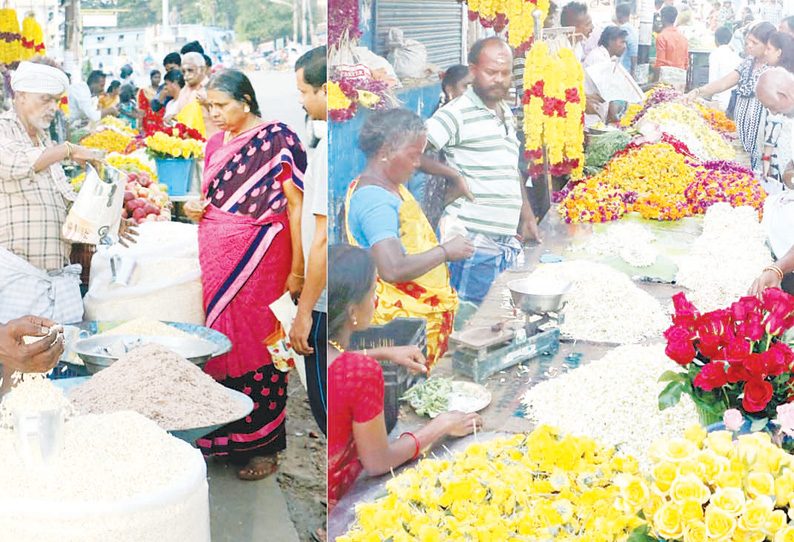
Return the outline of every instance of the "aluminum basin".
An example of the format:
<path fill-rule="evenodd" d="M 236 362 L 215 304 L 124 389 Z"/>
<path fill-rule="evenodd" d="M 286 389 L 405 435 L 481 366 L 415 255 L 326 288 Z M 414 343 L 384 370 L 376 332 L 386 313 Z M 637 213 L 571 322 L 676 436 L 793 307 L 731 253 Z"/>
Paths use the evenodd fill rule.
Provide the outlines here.
<path fill-rule="evenodd" d="M 508 285 L 514 306 L 526 313 L 537 313 L 556 312 L 561 308 L 564 296 L 570 291 L 572 284 L 567 281 L 551 278 L 526 278 L 510 281 Z"/>

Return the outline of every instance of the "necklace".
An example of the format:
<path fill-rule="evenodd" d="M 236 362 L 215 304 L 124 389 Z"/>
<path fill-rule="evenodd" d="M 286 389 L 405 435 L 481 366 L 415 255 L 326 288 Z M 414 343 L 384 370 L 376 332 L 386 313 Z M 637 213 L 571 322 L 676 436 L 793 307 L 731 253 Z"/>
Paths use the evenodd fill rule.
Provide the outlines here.
<path fill-rule="evenodd" d="M 336 349 L 341 353 L 345 353 L 345 350 L 337 341 L 333 340 L 328 340 L 328 343 Z"/>

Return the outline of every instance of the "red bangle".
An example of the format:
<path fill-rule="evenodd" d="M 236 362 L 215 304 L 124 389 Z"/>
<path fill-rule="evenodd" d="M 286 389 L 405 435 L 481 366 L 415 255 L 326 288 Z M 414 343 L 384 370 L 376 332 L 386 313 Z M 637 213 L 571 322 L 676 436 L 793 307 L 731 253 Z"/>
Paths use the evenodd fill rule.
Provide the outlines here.
<path fill-rule="evenodd" d="M 420 453 L 420 444 L 419 440 L 413 433 L 409 432 L 405 432 L 400 435 L 400 439 L 401 438 L 406 435 L 410 436 L 414 441 L 416 446 L 414 456 L 413 454 L 412 460 L 416 460 L 418 457 Z"/>
<path fill-rule="evenodd" d="M 771 156 L 767 155 L 763 155 L 762 157 L 762 161 L 769 161 L 771 160 Z"/>

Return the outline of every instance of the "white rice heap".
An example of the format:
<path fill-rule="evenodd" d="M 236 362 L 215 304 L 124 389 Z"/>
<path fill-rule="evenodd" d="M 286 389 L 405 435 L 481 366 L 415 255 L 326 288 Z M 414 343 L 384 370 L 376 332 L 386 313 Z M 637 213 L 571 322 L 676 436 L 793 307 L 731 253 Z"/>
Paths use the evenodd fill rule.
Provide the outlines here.
<path fill-rule="evenodd" d="M 748 293 L 749 288 L 765 267 L 772 263 L 771 253 L 766 243 L 766 234 L 758 219 L 757 211 L 749 206 L 734 208 L 727 203 L 717 203 L 708 209 L 704 218 L 702 234 L 696 240 L 690 254 L 681 258 L 678 263 L 679 270 L 676 276 L 676 283 L 692 291 L 686 296 L 700 311 L 705 312 L 724 308 Z"/>
<path fill-rule="evenodd" d="M 208 491 L 205 466 L 201 454 L 187 443 L 170 436 L 153 422 L 134 412 L 119 412 L 114 414 L 79 416 L 65 422 L 62 450 L 46 468 L 28 469 L 17 451 L 15 432 L 5 429 L 0 430 L 0 456 L 4 460 L 0 472 L 0 539 L 33 542 L 91 542 L 156 540 L 160 542 L 209 541 Z"/>
<path fill-rule="evenodd" d="M 16 372 L 11 376 L 16 385 L 10 392 L 3 396 L 0 406 L 0 427 L 12 429 L 14 412 L 19 410 L 28 411 L 49 411 L 64 408 L 67 418 L 72 412 L 71 405 L 62 390 L 54 385 L 52 381 L 44 374 L 34 373 L 20 373 Z"/>
<path fill-rule="evenodd" d="M 646 267 L 654 264 L 659 252 L 651 245 L 657 238 L 646 228 L 639 224 L 631 222 L 617 222 L 606 225 L 606 231 L 594 233 L 579 249 L 591 256 L 602 257 L 619 256 L 630 265 L 637 267 Z"/>
<path fill-rule="evenodd" d="M 636 286 L 628 276 L 606 265 L 583 260 L 576 260 L 542 266 L 532 273 L 532 277 L 571 281 L 572 288 L 565 298 L 567 302 L 564 311 L 564 320 L 560 327 L 560 332 L 564 337 L 581 340 L 622 344 L 628 344 L 659 336 L 670 324 L 670 320 L 659 301 Z"/>
<path fill-rule="evenodd" d="M 687 395 L 683 395 L 678 405 L 660 412 L 658 408 L 658 395 L 668 383 L 657 380 L 666 370 L 675 370 L 678 366 L 665 355 L 663 343 L 648 346 L 630 345 L 618 347 L 604 357 L 534 386 L 525 393 L 522 401 L 527 407 L 526 417 L 539 425 L 544 424 L 558 427 L 567 433 L 589 436 L 608 446 L 617 446 L 621 452 L 635 457 L 644 469 L 650 466 L 648 451 L 655 440 L 682 436 L 687 427 L 699 421 L 693 402 Z"/>

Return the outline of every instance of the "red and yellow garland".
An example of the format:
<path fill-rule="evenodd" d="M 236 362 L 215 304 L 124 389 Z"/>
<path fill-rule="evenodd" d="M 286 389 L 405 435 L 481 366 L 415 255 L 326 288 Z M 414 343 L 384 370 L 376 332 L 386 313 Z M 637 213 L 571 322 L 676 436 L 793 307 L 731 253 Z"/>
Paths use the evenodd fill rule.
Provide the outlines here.
<path fill-rule="evenodd" d="M 36 55 L 46 55 L 46 50 L 43 38 L 43 32 L 41 26 L 35 19 L 31 12 L 23 21 L 22 27 L 21 46 L 21 60 L 27 60 Z"/>
<path fill-rule="evenodd" d="M 534 21 L 531 14 L 536 8 L 542 11 L 541 24 L 545 19 L 549 10 L 549 0 L 468 0 L 469 16 L 472 21 L 478 18 L 485 27 L 509 25 L 508 36 L 508 42 L 510 46 L 518 50 L 517 54 L 523 54 L 532 44 L 534 37 Z"/>
<path fill-rule="evenodd" d="M 0 62 L 8 66 L 14 65 L 20 61 L 21 53 L 20 30 L 16 12 L 12 9 L 0 9 Z"/>
<path fill-rule="evenodd" d="M 584 115 L 585 99 L 583 70 L 570 48 L 564 47 L 552 53 L 547 44 L 540 41 L 532 47 L 526 57 L 526 68 L 524 76 L 524 126 L 526 154 L 531 163 L 530 175 L 539 173 L 542 168 L 543 155 L 542 146 L 546 144 L 551 175 L 565 175 L 570 173 L 573 178 L 581 178 L 584 161 Z"/>

